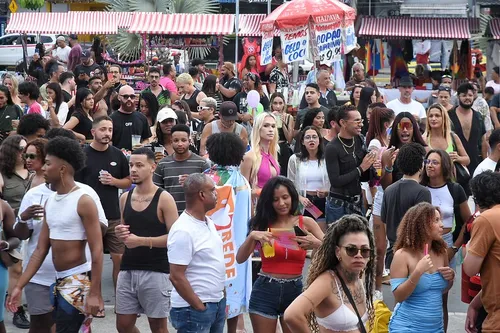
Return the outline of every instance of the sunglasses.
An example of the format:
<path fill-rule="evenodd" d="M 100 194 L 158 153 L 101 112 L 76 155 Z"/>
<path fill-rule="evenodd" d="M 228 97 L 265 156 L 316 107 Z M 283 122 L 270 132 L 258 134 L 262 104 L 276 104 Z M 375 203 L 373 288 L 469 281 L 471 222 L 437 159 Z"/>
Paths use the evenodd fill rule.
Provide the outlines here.
<path fill-rule="evenodd" d="M 201 111 L 210 109 L 210 107 L 197 106 L 197 111 L 201 112 Z"/>
<path fill-rule="evenodd" d="M 442 79 L 447 78 L 448 79 L 452 79 L 452 76 L 450 75 L 444 75 L 443 74 Z"/>
<path fill-rule="evenodd" d="M 450 92 L 451 90 L 451 88 L 449 87 L 444 86 L 440 86 L 438 89 L 438 91 L 445 91 Z"/>
<path fill-rule="evenodd" d="M 361 253 L 361 256 L 366 259 L 369 258 L 372 252 L 372 249 L 368 248 L 358 248 L 355 246 L 345 246 L 346 254 L 350 257 L 354 257 L 359 253 Z"/>
<path fill-rule="evenodd" d="M 26 161 L 29 157 L 29 159 L 33 160 L 37 158 L 37 154 L 33 154 L 26 153 L 22 155 L 24 156 L 23 157 Z"/>
<path fill-rule="evenodd" d="M 121 97 L 125 99 L 125 100 L 130 99 L 134 100 L 135 98 L 135 94 L 129 94 L 131 95 L 123 94 L 125 95 L 120 95 Z"/>
<path fill-rule="evenodd" d="M 413 124 L 410 122 L 400 122 L 397 126 L 398 130 L 409 130 L 413 128 Z"/>

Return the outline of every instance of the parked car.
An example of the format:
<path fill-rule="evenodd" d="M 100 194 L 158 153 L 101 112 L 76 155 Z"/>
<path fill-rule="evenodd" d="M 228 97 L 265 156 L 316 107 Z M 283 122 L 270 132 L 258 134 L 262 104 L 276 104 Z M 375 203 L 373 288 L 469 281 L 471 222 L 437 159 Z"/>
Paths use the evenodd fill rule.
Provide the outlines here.
<path fill-rule="evenodd" d="M 21 34 L 8 34 L 0 37 L 0 68 L 4 68 L 8 66 L 15 66 L 23 60 L 23 52 L 21 40 Z M 35 52 L 35 47 L 38 41 L 44 44 L 47 51 L 50 48 L 55 44 L 57 36 L 55 35 L 48 35 L 44 34 L 40 35 L 31 34 L 27 34 L 27 53 L 29 58 L 31 58 Z"/>
<path fill-rule="evenodd" d="M 309 73 L 312 69 L 314 66 L 315 65 L 307 60 L 304 60 L 299 62 L 299 75 L 305 75 Z M 293 64 L 288 64 L 288 69 L 289 73 L 292 73 L 293 69 Z"/>

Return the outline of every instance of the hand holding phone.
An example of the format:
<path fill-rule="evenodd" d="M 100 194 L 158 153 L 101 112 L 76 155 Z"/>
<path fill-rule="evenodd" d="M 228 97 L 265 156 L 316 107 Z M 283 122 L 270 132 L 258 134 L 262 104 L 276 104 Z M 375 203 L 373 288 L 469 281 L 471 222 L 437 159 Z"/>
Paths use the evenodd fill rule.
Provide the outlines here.
<path fill-rule="evenodd" d="M 303 229 L 296 225 L 294 227 L 295 235 L 298 236 L 306 236 L 308 235 Z"/>

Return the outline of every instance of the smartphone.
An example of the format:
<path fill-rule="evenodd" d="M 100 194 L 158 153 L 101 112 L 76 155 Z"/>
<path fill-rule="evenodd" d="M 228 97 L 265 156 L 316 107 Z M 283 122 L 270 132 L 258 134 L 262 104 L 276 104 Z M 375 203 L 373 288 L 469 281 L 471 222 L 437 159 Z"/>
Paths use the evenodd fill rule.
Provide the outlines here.
<path fill-rule="evenodd" d="M 112 81 L 114 78 L 112 73 L 107 73 L 107 79 L 108 81 Z"/>
<path fill-rule="evenodd" d="M 300 226 L 295 225 L 294 227 L 295 235 L 298 236 L 307 236 L 307 234 L 304 230 L 299 227 Z"/>

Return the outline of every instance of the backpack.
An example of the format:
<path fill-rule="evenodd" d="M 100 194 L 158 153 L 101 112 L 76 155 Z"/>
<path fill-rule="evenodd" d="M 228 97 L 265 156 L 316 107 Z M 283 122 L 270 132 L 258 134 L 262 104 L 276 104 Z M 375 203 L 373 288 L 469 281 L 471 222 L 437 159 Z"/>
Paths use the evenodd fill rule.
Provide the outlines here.
<path fill-rule="evenodd" d="M 370 323 L 366 323 L 367 332 L 372 333 L 389 333 L 389 324 L 392 313 L 385 303 L 379 299 L 374 302 L 374 315 L 373 326 L 370 331 Z"/>

